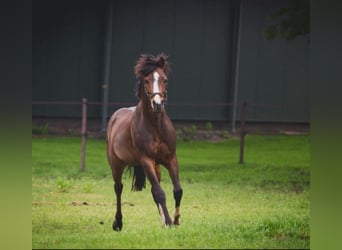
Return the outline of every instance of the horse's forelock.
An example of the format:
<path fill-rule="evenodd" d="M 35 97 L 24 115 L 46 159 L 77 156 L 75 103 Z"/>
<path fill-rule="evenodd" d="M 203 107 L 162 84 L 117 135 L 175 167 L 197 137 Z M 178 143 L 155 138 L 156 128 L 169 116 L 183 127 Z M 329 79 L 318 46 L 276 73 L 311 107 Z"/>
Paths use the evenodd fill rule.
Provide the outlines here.
<path fill-rule="evenodd" d="M 167 76 L 170 72 L 170 67 L 168 62 L 167 61 L 168 56 L 166 54 L 162 53 L 156 56 L 156 57 L 152 55 L 142 54 L 138 59 L 135 66 L 134 71 L 135 74 L 137 79 L 141 79 L 143 78 L 158 68 L 158 67 L 162 69 Z"/>
<path fill-rule="evenodd" d="M 136 76 L 137 80 L 135 92 L 136 97 L 139 99 L 141 98 L 141 92 L 142 94 L 141 87 L 142 79 L 154 71 L 159 67 L 160 68 L 164 71 L 165 75 L 168 75 L 170 72 L 170 66 L 168 62 L 167 61 L 168 57 L 166 54 L 162 53 L 156 56 L 146 54 L 142 54 L 138 59 L 134 68 L 134 72 Z"/>

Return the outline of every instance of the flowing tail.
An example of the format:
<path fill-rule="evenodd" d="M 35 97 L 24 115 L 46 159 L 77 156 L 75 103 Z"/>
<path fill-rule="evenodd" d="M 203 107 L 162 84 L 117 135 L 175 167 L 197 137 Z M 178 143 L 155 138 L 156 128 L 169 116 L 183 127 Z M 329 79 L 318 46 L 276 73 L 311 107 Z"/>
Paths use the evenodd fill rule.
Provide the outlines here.
<path fill-rule="evenodd" d="M 144 187 L 145 189 L 145 183 L 146 177 L 143 168 L 139 166 L 134 166 L 134 169 L 132 183 L 132 191 L 141 191 Z"/>

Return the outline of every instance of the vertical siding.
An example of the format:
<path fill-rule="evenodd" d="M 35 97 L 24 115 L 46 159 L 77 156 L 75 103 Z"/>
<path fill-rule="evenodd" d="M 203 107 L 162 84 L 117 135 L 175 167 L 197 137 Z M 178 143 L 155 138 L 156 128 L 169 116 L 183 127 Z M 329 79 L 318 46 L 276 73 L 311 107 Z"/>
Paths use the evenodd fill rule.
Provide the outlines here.
<path fill-rule="evenodd" d="M 133 72 L 134 64 L 139 54 L 144 53 L 156 54 L 162 52 L 168 53 L 172 66 L 172 73 L 169 80 L 169 103 L 195 103 L 218 102 L 228 102 L 230 94 L 230 79 L 232 30 L 233 13 L 232 2 L 226 1 L 199 1 L 195 0 L 179 1 L 174 0 L 158 1 L 154 0 L 144 1 L 127 1 L 119 0 L 115 2 L 111 78 L 109 98 L 113 102 L 136 102 L 134 95 L 135 79 Z M 183 107 L 168 105 L 168 113 L 174 119 L 212 119 L 216 120 L 229 119 L 229 110 L 227 107 L 211 108 Z M 116 107 L 111 107 L 110 112 L 114 111 Z"/>
<path fill-rule="evenodd" d="M 272 1 L 272 5 L 268 0 L 243 0 L 243 18 L 241 38 L 241 54 L 240 63 L 238 99 L 240 103 L 245 100 L 252 105 L 248 106 L 247 115 L 247 119 L 251 121 L 286 121 L 305 122 L 309 121 L 309 83 L 308 79 L 309 57 L 309 46 L 307 38 L 299 37 L 292 41 L 287 41 L 283 39 L 279 39 L 272 41 L 266 41 L 262 34 L 263 29 L 269 24 L 268 17 L 271 13 L 283 6 L 287 6 L 287 1 L 282 0 Z"/>
<path fill-rule="evenodd" d="M 287 121 L 310 121 L 310 94 L 309 71 L 309 49 L 308 42 L 307 38 L 302 37 L 295 40 L 291 42 L 293 46 L 288 46 L 286 52 L 286 58 L 285 65 L 286 69 L 285 78 L 285 85 L 283 89 L 283 98 L 284 102 L 283 119 Z"/>
<path fill-rule="evenodd" d="M 207 103 L 220 102 L 230 102 L 231 56 L 231 47 L 233 36 L 233 12 L 232 1 L 204 1 L 196 8 L 193 6 L 179 6 L 182 10 L 177 11 L 176 19 L 176 39 L 175 54 L 177 62 L 175 66 L 176 75 L 175 84 L 183 86 L 175 91 L 176 98 L 181 102 Z M 228 107 L 210 107 L 192 108 L 187 107 L 183 108 L 174 109 L 174 113 L 182 118 L 190 117 L 194 119 L 229 119 L 230 116 Z"/>
<path fill-rule="evenodd" d="M 234 66 L 234 18 L 238 1 L 213 0 L 162 0 L 114 0 L 114 9 L 111 74 L 109 90 L 109 102 L 135 102 L 134 89 L 136 80 L 132 70 L 139 54 L 144 53 L 156 54 L 162 52 L 169 53 L 173 71 L 170 77 L 168 114 L 174 119 L 231 120 L 230 107 L 209 107 L 173 106 L 172 103 L 206 103 L 231 102 L 233 90 L 232 81 L 232 70 Z M 49 1 L 35 0 L 33 4 L 33 83 L 32 100 L 37 101 L 78 101 L 85 96 L 91 101 L 102 101 L 102 83 L 105 11 L 107 1 L 94 1 L 90 0 L 78 1 Z M 238 104 L 245 100 L 252 104 L 265 104 L 249 106 L 247 112 L 247 119 L 251 121 L 309 121 L 309 93 L 308 88 L 309 46 L 305 38 L 298 38 L 293 41 L 276 40 L 269 42 L 263 38 L 262 31 L 268 23 L 267 17 L 271 12 L 288 3 L 284 0 L 269 1 L 265 0 L 243 0 L 243 12 L 241 36 L 241 49 L 238 94 Z M 80 116 L 80 106 L 33 106 L 32 111 L 34 116 Z M 89 116 L 100 117 L 101 106 L 89 106 Z M 109 107 L 109 116 L 114 110 L 118 107 Z"/>
<path fill-rule="evenodd" d="M 94 1 L 82 1 L 82 5 L 77 1 L 51 1 L 33 1 L 33 92 L 32 100 L 39 101 L 80 101 L 83 96 L 87 96 L 89 99 L 96 100 L 100 97 L 100 79 L 102 50 L 103 22 L 102 14 L 104 9 L 103 5 L 98 3 L 94 5 Z M 32 113 L 41 116 L 78 116 L 80 113 L 80 107 L 74 106 L 33 106 Z M 98 107 L 91 107 L 89 111 L 90 115 L 97 113 Z"/>

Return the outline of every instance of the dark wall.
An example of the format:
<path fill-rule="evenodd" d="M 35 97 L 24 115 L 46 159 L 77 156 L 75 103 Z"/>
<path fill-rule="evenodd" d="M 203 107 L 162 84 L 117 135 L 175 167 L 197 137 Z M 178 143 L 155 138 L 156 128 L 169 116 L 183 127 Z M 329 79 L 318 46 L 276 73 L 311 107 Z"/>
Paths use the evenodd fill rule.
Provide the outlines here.
<path fill-rule="evenodd" d="M 33 3 L 33 27 L 32 31 L 33 43 L 33 73 L 32 100 L 37 101 L 80 101 L 82 97 L 86 97 L 90 100 L 98 100 L 101 95 L 100 85 L 102 68 L 104 11 L 104 1 L 43 1 L 35 0 Z M 33 115 L 48 116 L 79 116 L 80 112 L 80 108 L 76 106 L 38 106 L 34 105 L 32 109 Z M 93 107 L 89 110 L 91 115 L 96 115 L 98 112 L 97 108 Z"/>
<path fill-rule="evenodd" d="M 234 71 L 235 67 L 237 19 L 240 1 L 210 0 L 114 0 L 109 95 L 109 102 L 122 102 L 137 103 L 134 93 L 136 79 L 133 73 L 133 68 L 137 58 L 142 53 L 158 54 L 164 52 L 170 56 L 172 72 L 169 78 L 168 112 L 172 119 L 231 120 L 232 108 L 228 106 L 201 107 L 181 104 L 232 103 L 234 90 Z M 34 0 L 33 5 L 33 76 L 32 101 L 80 101 L 84 96 L 90 101 L 102 101 L 106 18 L 109 1 L 76 0 L 70 1 L 61 0 L 51 1 Z M 239 105 L 242 101 L 248 101 L 247 121 L 293 121 L 306 122 L 310 120 L 309 103 L 309 81 L 308 77 L 309 59 L 309 46 L 307 38 L 301 37 L 288 41 L 280 39 L 273 41 L 266 41 L 261 33 L 269 23 L 268 16 L 277 9 L 288 4 L 286 0 L 269 1 L 265 0 L 242 0 L 241 34 L 238 91 L 237 100 Z M 59 106 L 35 105 L 31 108 L 34 116 L 65 117 L 81 116 L 81 106 Z M 89 116 L 100 118 L 102 114 L 100 106 L 89 106 Z M 119 107 L 109 106 L 108 116 Z"/>
<path fill-rule="evenodd" d="M 199 1 L 195 0 L 179 1 L 172 0 L 158 1 L 151 0 L 145 1 L 116 0 L 114 4 L 114 15 L 113 24 L 111 78 L 109 89 L 109 102 L 136 102 L 134 94 L 135 80 L 133 69 L 137 57 L 142 53 L 149 53 L 156 54 L 162 52 L 169 54 L 172 65 L 172 72 L 169 83 L 169 103 L 168 112 L 173 119 L 229 119 L 230 113 L 227 107 L 211 108 L 204 108 L 172 106 L 172 103 L 187 103 L 228 102 L 231 94 L 231 54 L 233 23 L 236 1 L 213 0 Z M 103 61 L 103 53 L 106 1 L 34 1 L 33 12 L 33 58 L 33 100 L 38 101 L 42 100 L 77 101 L 84 97 L 91 101 L 101 101 L 101 85 Z M 79 107 L 63 107 L 33 106 L 33 115 L 60 116 L 73 116 L 79 114 Z M 90 115 L 100 116 L 100 106 L 91 110 Z M 110 107 L 110 113 L 118 107 Z"/>
<path fill-rule="evenodd" d="M 234 1 L 201 1 L 195 0 L 189 1 L 134 1 L 135 5 L 130 1 L 121 0 L 115 2 L 113 35 L 112 68 L 111 73 L 110 100 L 122 102 L 135 100 L 133 94 L 135 80 L 132 70 L 137 57 L 141 53 L 149 53 L 156 54 L 162 52 L 169 54 L 172 65 L 172 72 L 169 83 L 169 101 L 168 112 L 172 118 L 183 119 L 230 119 L 229 108 L 212 108 L 176 107 L 170 104 L 175 103 L 191 103 L 228 102 L 231 86 L 231 50 L 234 7 Z"/>
<path fill-rule="evenodd" d="M 282 7 L 286 7 L 288 2 L 284 0 L 272 1 L 272 5 L 269 0 L 244 0 L 243 5 L 241 31 L 241 51 L 239 76 L 238 97 L 239 103 L 246 101 L 249 103 L 246 118 L 251 121 L 277 121 L 308 122 L 310 118 L 309 72 L 309 41 L 307 36 L 298 37 L 293 40 L 278 39 L 271 41 L 267 41 L 264 37 L 262 31 L 270 22 L 268 18 L 270 14 Z"/>

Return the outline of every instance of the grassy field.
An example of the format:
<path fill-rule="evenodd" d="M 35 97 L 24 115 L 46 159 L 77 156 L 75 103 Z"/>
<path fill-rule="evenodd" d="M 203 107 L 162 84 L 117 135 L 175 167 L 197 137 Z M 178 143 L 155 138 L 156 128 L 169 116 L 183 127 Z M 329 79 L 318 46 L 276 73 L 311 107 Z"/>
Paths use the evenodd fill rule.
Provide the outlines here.
<path fill-rule="evenodd" d="M 266 136 L 246 135 L 245 164 L 238 164 L 238 140 L 230 139 L 224 142 L 211 143 L 205 142 L 179 142 L 177 150 L 180 166 L 180 179 L 184 191 L 181 209 L 181 226 L 162 229 L 159 216 L 151 195 L 149 183 L 142 192 L 130 192 L 131 177 L 128 171 L 124 174 L 124 188 L 122 197 L 124 226 L 122 232 L 114 232 L 111 227 L 115 210 L 115 199 L 110 169 L 107 163 L 105 153 L 105 141 L 97 139 L 87 139 L 87 148 L 86 171 L 80 174 L 80 138 L 64 137 L 32 137 L 32 248 L 223 248 L 310 248 L 310 136 Z M 161 184 L 166 194 L 168 207 L 172 215 L 174 205 L 171 182 L 167 172 L 163 168 Z"/>

